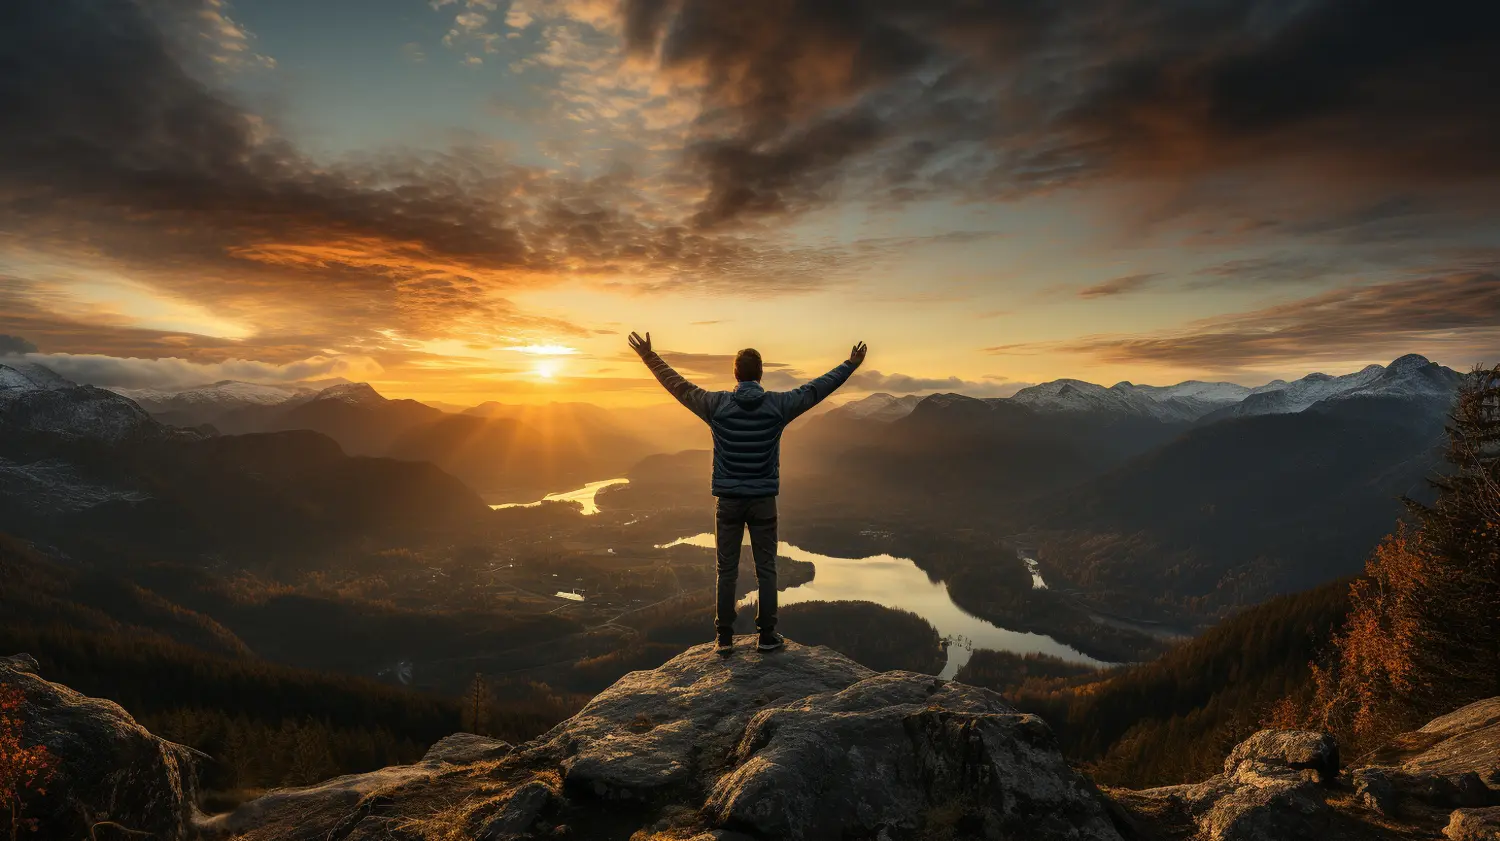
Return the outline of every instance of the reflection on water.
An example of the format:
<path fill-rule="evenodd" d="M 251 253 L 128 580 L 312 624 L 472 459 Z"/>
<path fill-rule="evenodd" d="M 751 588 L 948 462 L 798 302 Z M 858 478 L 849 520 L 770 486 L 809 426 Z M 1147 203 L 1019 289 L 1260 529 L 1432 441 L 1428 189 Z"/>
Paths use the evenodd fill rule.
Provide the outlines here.
<path fill-rule="evenodd" d="M 952 602 L 944 583 L 935 583 L 909 559 L 883 555 L 857 559 L 841 558 L 818 554 L 781 541 L 778 555 L 815 564 L 814 580 L 781 592 L 782 605 L 813 601 L 867 601 L 916 613 L 934 626 L 947 644 L 947 662 L 939 676 L 951 679 L 976 649 L 1049 654 L 1071 662 L 1103 667 L 1107 665 L 1043 634 L 1004 629 L 971 615 Z M 680 545 L 714 548 L 714 535 L 702 533 L 657 546 L 662 549 Z M 742 605 L 754 602 L 753 594 L 740 601 Z"/>
<path fill-rule="evenodd" d="M 617 484 L 628 483 L 626 477 L 592 482 L 577 490 L 546 495 L 542 500 L 528 503 L 510 503 L 493 505 L 489 507 L 495 510 L 511 508 L 527 508 L 540 506 L 544 502 L 562 501 L 580 504 L 583 515 L 596 515 L 600 510 L 595 501 L 595 496 L 600 489 Z"/>

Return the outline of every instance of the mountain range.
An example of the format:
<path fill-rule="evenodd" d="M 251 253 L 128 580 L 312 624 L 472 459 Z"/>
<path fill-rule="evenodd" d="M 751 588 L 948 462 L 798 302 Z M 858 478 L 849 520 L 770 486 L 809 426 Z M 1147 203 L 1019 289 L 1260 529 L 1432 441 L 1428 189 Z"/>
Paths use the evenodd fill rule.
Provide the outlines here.
<path fill-rule="evenodd" d="M 632 463 L 656 450 L 615 413 L 591 404 L 567 403 L 520 406 L 488 402 L 454 415 L 415 400 L 386 398 L 367 383 L 342 383 L 321 390 L 225 381 L 178 392 L 118 389 L 118 393 L 137 401 L 163 424 L 211 427 L 214 432 L 237 434 L 311 429 L 332 439 L 349 455 L 374 456 L 433 463 L 478 490 L 505 498 L 540 495 L 623 473 Z M 661 426 L 645 422 L 634 426 Z"/>
<path fill-rule="evenodd" d="M 895 509 L 927 525 L 1037 532 L 1050 541 L 1060 581 L 1119 593 L 1122 603 L 1157 585 L 1174 590 L 1164 598 L 1236 602 L 1350 571 L 1399 510 L 1398 496 L 1421 492 L 1459 373 L 1413 355 L 1338 377 L 1320 374 L 1255 387 L 1193 381 L 1165 387 L 1058 380 L 1022 390 L 1010 398 L 873 394 L 798 423 L 783 445 L 786 493 L 796 504 L 845 516 Z M 527 407 L 488 403 L 454 415 L 412 400 L 389 400 L 366 383 L 341 384 L 318 391 L 225 382 L 173 394 L 137 392 L 145 406 L 107 390 L 74 384 L 35 364 L 9 359 L 0 364 L 0 524 L 45 521 L 50 532 L 87 522 L 99 532 L 141 540 L 151 528 L 180 533 L 183 547 L 243 533 L 248 511 L 298 524 L 283 534 L 341 534 L 383 512 L 394 512 L 382 528 L 450 523 L 482 511 L 475 491 L 526 496 L 629 473 L 642 481 L 620 500 L 667 500 L 702 495 L 707 482 L 695 451 L 708 442 L 701 423 L 676 406 L 614 411 L 576 402 Z M 671 416 L 683 422 L 667 436 L 636 433 Z M 188 412 L 214 428 L 184 428 L 161 422 Z M 336 509 L 349 523 L 334 525 Z"/>
<path fill-rule="evenodd" d="M 1118 417 L 1139 417 L 1168 422 L 1189 422 L 1268 414 L 1296 413 L 1316 407 L 1331 410 L 1341 401 L 1381 398 L 1426 402 L 1450 399 L 1460 377 L 1459 373 L 1411 353 L 1395 360 L 1388 366 L 1370 365 L 1360 371 L 1341 376 L 1313 373 L 1294 381 L 1276 380 L 1254 388 L 1227 382 L 1187 381 L 1169 386 L 1136 385 L 1127 381 L 1107 387 L 1075 379 L 1061 379 L 1024 388 L 1009 398 L 986 398 L 990 404 L 1006 401 L 1026 406 L 1042 414 L 1089 414 Z M 844 418 L 864 418 L 890 422 L 911 413 L 924 398 L 911 395 L 900 397 L 880 393 L 845 403 L 829 414 Z"/>
<path fill-rule="evenodd" d="M 139 550 L 164 557 L 179 553 L 194 557 L 203 552 L 254 553 L 268 549 L 311 549 L 371 535 L 439 532 L 479 521 L 488 510 L 473 490 L 431 464 L 347 455 L 338 443 L 313 431 L 295 430 L 229 436 L 163 424 L 130 399 L 108 390 L 74 383 L 38 365 L 9 359 L 0 363 L 0 531 L 80 550 L 103 545 L 117 555 Z"/>
<path fill-rule="evenodd" d="M 1252 389 L 1193 383 L 1159 389 L 1122 383 L 1110 388 L 1073 382 L 1049 383 L 1010 398 L 983 399 L 948 393 L 923 397 L 902 417 L 873 422 L 859 420 L 860 400 L 817 419 L 784 443 L 783 471 L 788 505 L 832 515 L 839 509 L 867 519 L 896 516 L 929 527 L 1020 534 L 1041 550 L 1050 586 L 1088 592 L 1100 608 L 1135 615 L 1213 614 L 1357 571 L 1370 550 L 1403 512 L 1402 496 L 1422 498 L 1440 460 L 1443 426 L 1460 374 L 1413 354 L 1342 378 L 1317 374 Z M 869 399 L 872 414 L 905 407 L 883 398 Z M 1163 409 L 1183 399 L 1199 401 L 1188 415 Z M 642 473 L 644 483 L 663 470 Z"/>
<path fill-rule="evenodd" d="M 225 380 L 211 384 L 174 391 L 144 388 L 140 389 L 116 388 L 111 390 L 132 400 L 163 423 L 180 426 L 215 425 L 226 415 L 239 409 L 294 405 L 314 398 L 320 390 L 299 386 L 266 385 L 230 380 Z"/>

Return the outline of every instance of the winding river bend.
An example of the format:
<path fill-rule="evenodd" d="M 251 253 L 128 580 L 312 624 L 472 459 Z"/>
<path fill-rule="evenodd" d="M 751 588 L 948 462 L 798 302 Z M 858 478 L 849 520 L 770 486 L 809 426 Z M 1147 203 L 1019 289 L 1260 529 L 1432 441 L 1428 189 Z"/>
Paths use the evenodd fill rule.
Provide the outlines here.
<path fill-rule="evenodd" d="M 815 553 L 782 541 L 777 552 L 782 556 L 815 564 L 815 576 L 810 582 L 781 591 L 781 604 L 815 601 L 867 601 L 915 613 L 932 624 L 947 643 L 947 662 L 938 676 L 951 679 L 970 658 L 974 649 L 1002 650 L 1020 654 L 1037 653 L 1053 655 L 1067 661 L 1101 667 L 1108 665 L 1044 634 L 1004 629 L 968 613 L 951 601 L 945 584 L 932 581 L 912 560 L 888 555 L 879 555 L 863 558 L 844 558 Z M 712 533 L 690 535 L 657 547 L 664 548 L 681 545 L 712 548 L 716 545 Z M 753 593 L 740 601 L 742 606 L 756 601 Z M 1035 571 L 1034 586 L 1044 587 Z"/>
<path fill-rule="evenodd" d="M 571 491 L 549 494 L 534 502 L 495 504 L 488 506 L 493 510 L 537 507 L 546 502 L 568 502 L 577 504 L 581 507 L 583 515 L 589 516 L 598 514 L 600 510 L 595 498 L 599 490 L 614 485 L 628 483 L 627 478 L 617 478 L 588 483 L 584 487 Z"/>

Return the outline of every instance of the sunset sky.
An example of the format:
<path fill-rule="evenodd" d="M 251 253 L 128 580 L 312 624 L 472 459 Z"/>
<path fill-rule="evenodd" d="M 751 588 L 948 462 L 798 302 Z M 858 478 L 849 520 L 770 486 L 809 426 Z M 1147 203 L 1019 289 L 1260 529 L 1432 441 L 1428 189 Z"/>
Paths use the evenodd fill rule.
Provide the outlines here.
<path fill-rule="evenodd" d="M 723 383 L 735 348 L 760 347 L 774 387 L 826 371 L 863 339 L 871 353 L 852 389 L 1008 394 L 1020 384 L 1070 376 L 1102 383 L 1226 379 L 1252 384 L 1322 370 L 1336 374 L 1417 351 L 1457 369 L 1500 356 L 1500 6 L 1473 2 L 1145 0 L 623 0 L 8 0 L 0 17 L 0 353 L 24 353 L 77 380 L 104 385 L 174 388 L 227 379 L 273 382 L 368 380 L 385 394 L 461 404 L 576 399 L 625 404 L 663 399 L 624 341 L 630 330 L 649 331 L 668 359 L 708 383 Z"/>

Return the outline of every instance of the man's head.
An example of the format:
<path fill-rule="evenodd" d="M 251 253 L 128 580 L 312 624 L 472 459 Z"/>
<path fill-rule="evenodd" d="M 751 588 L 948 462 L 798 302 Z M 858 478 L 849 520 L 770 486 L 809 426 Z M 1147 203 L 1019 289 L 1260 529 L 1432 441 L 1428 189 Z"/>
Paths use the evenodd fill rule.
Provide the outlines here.
<path fill-rule="evenodd" d="M 734 361 L 734 373 L 736 380 L 740 382 L 751 381 L 759 381 L 763 374 L 763 362 L 760 353 L 751 347 L 738 351 Z"/>

